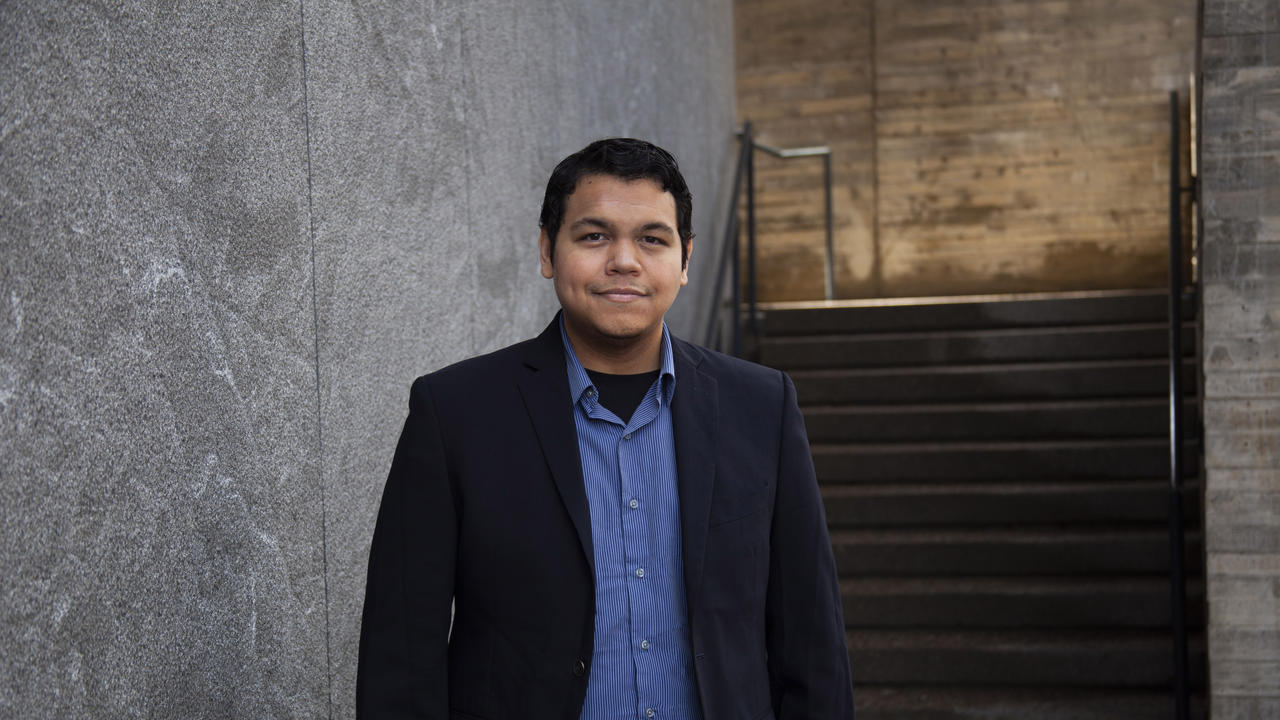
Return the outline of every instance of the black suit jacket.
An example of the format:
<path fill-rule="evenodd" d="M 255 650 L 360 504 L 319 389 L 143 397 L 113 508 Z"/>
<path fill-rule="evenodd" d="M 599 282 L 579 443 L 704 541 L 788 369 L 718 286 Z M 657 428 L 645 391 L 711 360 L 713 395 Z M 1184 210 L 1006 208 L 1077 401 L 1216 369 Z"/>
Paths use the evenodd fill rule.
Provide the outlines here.
<path fill-rule="evenodd" d="M 363 718 L 579 718 L 593 650 L 594 584 L 592 538 L 560 332 L 554 321 L 539 337 L 419 378 L 413 383 L 409 412 L 385 488 L 370 553 L 357 680 L 357 712 Z M 672 404 L 677 462 L 685 586 L 697 684 L 705 720 L 851 718 L 854 712 L 837 577 L 805 431 L 791 381 L 782 373 L 672 339 L 677 382 Z"/>

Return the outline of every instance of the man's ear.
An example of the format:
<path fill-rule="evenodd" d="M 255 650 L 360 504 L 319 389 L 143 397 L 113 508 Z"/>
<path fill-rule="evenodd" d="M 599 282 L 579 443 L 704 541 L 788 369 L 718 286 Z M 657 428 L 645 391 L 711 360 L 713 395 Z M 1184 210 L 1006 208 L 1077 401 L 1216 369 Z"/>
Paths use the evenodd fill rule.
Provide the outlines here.
<path fill-rule="evenodd" d="M 688 265 L 692 256 L 693 248 L 693 243 L 692 238 L 688 242 L 684 260 L 682 267 L 680 282 L 680 286 L 685 286 L 688 281 Z"/>
<path fill-rule="evenodd" d="M 539 240 L 539 252 L 541 273 L 544 278 L 551 279 L 554 277 L 554 270 L 552 262 L 552 251 L 550 238 L 545 228 L 540 231 Z"/>

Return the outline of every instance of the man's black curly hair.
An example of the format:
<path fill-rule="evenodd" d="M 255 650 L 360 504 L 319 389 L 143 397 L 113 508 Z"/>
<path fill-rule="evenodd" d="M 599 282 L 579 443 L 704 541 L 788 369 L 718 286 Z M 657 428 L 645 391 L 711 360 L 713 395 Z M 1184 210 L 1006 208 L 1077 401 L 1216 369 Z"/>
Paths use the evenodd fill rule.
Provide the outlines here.
<path fill-rule="evenodd" d="M 538 225 L 548 233 L 553 256 L 557 233 L 563 223 L 566 201 L 583 177 L 591 175 L 609 175 L 629 181 L 643 179 L 653 180 L 675 199 L 677 231 L 681 239 L 682 266 L 686 263 L 692 238 L 692 196 L 673 156 L 664 149 L 646 141 L 629 138 L 608 138 L 593 142 L 583 149 L 567 157 L 556 166 L 548 180 Z"/>

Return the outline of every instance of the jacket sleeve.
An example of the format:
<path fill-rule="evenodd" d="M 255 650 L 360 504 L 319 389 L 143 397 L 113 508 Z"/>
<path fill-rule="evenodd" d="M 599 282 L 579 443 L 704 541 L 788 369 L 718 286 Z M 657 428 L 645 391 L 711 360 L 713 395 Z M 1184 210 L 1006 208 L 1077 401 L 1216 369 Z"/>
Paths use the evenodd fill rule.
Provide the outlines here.
<path fill-rule="evenodd" d="M 837 575 L 823 508 L 803 420 L 792 381 L 784 374 L 782 378 L 784 384 L 777 492 L 771 536 L 770 568 L 766 604 L 766 642 L 774 713 L 777 720 L 851 720 L 854 714 L 850 669 Z"/>
<path fill-rule="evenodd" d="M 457 507 L 427 376 L 414 381 L 409 410 L 383 493 L 370 552 L 359 649 L 356 696 L 357 717 L 369 720 L 448 717 L 447 657 L 457 540 Z"/>

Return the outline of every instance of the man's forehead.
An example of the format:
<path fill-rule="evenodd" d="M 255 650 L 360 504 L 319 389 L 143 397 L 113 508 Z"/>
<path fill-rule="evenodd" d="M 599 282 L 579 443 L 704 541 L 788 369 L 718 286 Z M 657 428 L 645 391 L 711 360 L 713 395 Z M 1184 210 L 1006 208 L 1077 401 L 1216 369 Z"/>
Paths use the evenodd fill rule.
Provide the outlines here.
<path fill-rule="evenodd" d="M 629 195 L 637 191 L 641 194 L 649 194 L 651 198 L 645 198 L 647 205 L 649 200 L 656 199 L 663 211 L 669 211 L 675 218 L 675 197 L 657 181 L 648 177 L 628 178 L 605 174 L 594 173 L 585 175 L 579 179 L 571 193 L 566 196 L 566 211 L 579 210 L 575 206 L 603 199 L 629 201 L 628 199 L 607 197 L 609 192 L 616 190 Z M 607 196 L 601 198 L 601 193 Z"/>
<path fill-rule="evenodd" d="M 587 173 L 578 179 L 572 191 L 566 197 L 573 197 L 589 187 L 610 184 L 619 184 L 626 187 L 642 187 L 649 188 L 663 194 L 674 202 L 674 196 L 656 179 L 642 176 L 632 178 L 604 173 Z"/>

